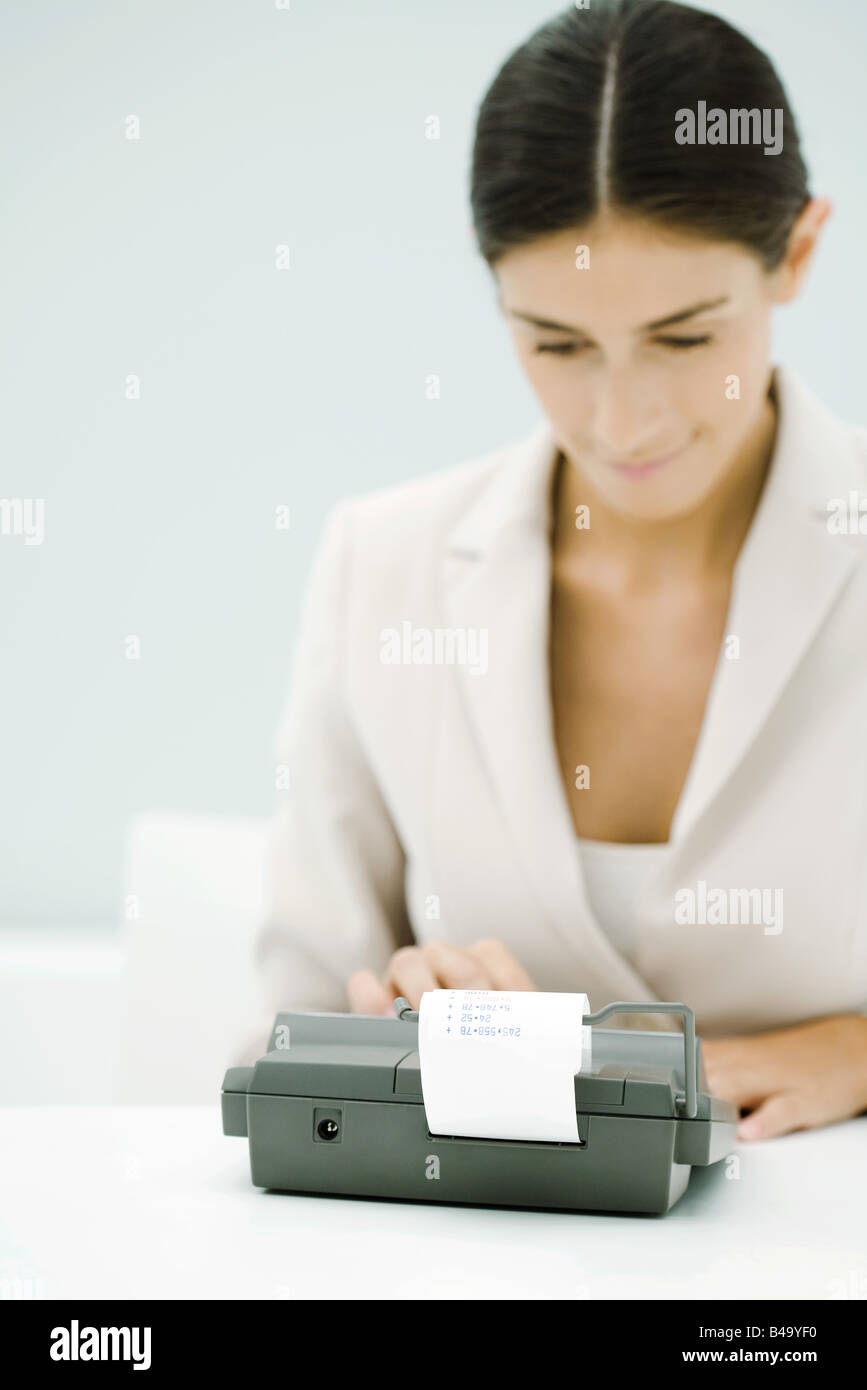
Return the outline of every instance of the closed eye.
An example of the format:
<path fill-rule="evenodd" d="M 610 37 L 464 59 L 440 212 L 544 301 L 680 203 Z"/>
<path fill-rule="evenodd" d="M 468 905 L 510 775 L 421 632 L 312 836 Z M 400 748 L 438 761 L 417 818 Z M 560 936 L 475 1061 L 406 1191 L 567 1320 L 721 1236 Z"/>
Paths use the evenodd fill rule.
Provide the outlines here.
<path fill-rule="evenodd" d="M 546 352 L 563 355 L 569 355 L 584 349 L 590 344 L 580 343 L 556 343 L 554 344 L 538 344 L 534 346 L 534 351 L 540 353 Z"/>
<path fill-rule="evenodd" d="M 707 344 L 712 341 L 711 335 L 699 335 L 701 336 L 687 337 L 659 336 L 653 340 L 657 342 L 673 348 L 688 348 Z"/>
<path fill-rule="evenodd" d="M 652 341 L 676 350 L 690 348 L 708 344 L 712 341 L 711 334 L 691 337 L 659 336 Z M 572 343 L 535 344 L 533 351 L 539 353 L 546 352 L 561 355 L 570 355 L 579 353 L 591 345 L 587 343 Z"/>

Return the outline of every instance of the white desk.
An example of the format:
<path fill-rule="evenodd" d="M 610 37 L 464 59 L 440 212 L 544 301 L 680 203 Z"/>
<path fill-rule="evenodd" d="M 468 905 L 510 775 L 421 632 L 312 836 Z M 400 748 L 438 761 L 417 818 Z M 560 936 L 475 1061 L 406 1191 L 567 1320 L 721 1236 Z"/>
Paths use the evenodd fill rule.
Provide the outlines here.
<path fill-rule="evenodd" d="M 644 1217 L 471 1208 L 266 1193 L 250 1185 L 247 1140 L 222 1136 L 219 1108 L 0 1108 L 0 1279 L 46 1298 L 274 1299 L 557 1298 L 867 1298 L 867 1118 L 739 1149 L 740 1178 L 726 1179 L 725 1163 L 694 1171 L 686 1194 L 666 1217 Z"/>

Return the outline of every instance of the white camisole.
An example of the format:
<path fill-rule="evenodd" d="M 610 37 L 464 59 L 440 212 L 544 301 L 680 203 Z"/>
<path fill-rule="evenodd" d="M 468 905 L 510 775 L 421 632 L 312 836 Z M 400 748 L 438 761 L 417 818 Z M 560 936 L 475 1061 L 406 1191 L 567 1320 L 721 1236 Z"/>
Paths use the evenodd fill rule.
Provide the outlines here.
<path fill-rule="evenodd" d="M 637 898 L 648 877 L 667 857 L 671 849 L 670 842 L 643 844 L 604 842 L 577 837 L 588 900 L 594 916 L 614 947 L 623 957 L 631 962 L 635 935 Z"/>

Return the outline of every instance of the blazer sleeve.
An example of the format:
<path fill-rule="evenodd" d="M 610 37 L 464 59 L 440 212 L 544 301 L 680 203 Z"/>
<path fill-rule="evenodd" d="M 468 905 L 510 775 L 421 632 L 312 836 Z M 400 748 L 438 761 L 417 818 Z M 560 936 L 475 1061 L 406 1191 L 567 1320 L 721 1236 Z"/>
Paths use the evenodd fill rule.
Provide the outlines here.
<path fill-rule="evenodd" d="M 347 1010 L 346 980 L 356 970 L 367 967 L 381 973 L 394 950 L 413 939 L 405 902 L 405 855 L 379 786 L 359 740 L 346 697 L 345 676 L 347 597 L 352 591 L 352 502 L 343 502 L 329 511 L 314 559 L 302 608 L 291 668 L 289 696 L 274 738 L 275 771 L 288 780 L 288 790 L 280 790 L 268 837 L 265 882 L 265 916 L 254 947 L 265 1009 L 237 1063 L 250 1062 L 263 1053 L 275 1012 L 282 1010 Z"/>

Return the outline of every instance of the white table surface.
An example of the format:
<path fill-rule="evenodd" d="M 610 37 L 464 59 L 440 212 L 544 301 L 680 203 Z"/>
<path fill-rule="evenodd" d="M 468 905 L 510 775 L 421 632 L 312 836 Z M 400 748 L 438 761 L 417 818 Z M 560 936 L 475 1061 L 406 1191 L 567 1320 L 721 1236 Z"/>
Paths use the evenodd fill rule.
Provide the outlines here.
<path fill-rule="evenodd" d="M 867 1298 L 867 1117 L 762 1143 L 739 1145 L 740 1177 L 726 1179 L 726 1160 L 710 1169 L 695 1168 L 685 1195 L 665 1217 L 472 1208 L 269 1193 L 251 1187 L 246 1139 L 222 1136 L 219 1108 L 0 1108 L 0 1280 L 45 1298 L 275 1299 L 554 1298 Z"/>

